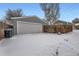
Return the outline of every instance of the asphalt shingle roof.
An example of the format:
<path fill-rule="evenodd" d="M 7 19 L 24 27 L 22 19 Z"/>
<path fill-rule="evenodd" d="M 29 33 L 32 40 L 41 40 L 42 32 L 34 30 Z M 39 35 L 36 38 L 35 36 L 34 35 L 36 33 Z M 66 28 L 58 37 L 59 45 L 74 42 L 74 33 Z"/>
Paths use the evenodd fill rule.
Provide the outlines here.
<path fill-rule="evenodd" d="M 15 20 L 28 22 L 40 23 L 43 23 L 43 21 L 39 18 L 36 16 L 25 16 L 23 17 L 13 17 L 10 19 Z"/>

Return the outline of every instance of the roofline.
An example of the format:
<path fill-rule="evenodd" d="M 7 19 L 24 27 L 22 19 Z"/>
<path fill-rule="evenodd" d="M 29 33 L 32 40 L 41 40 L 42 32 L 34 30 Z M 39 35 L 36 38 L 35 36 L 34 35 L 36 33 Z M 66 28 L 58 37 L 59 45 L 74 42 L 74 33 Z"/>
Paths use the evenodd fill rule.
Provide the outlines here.
<path fill-rule="evenodd" d="M 68 21 L 63 20 L 59 20 L 57 21 L 62 21 L 68 23 L 73 23 Z"/>
<path fill-rule="evenodd" d="M 24 18 L 34 17 L 38 17 L 39 18 L 38 16 L 23 16 L 21 17 L 11 17 L 11 19 L 15 19 Z"/>

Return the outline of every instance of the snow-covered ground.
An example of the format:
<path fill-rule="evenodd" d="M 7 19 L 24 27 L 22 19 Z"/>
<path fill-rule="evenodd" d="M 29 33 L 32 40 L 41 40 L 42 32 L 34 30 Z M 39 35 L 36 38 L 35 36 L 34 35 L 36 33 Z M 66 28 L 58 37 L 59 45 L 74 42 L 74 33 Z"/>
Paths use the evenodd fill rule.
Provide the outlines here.
<path fill-rule="evenodd" d="M 79 30 L 74 30 L 74 31 L 69 33 L 58 35 L 59 34 L 49 33 L 44 33 L 30 34 L 17 35 L 13 37 L 8 39 L 4 39 L 1 41 L 0 42 L 0 55 L 5 56 L 79 56 Z"/>

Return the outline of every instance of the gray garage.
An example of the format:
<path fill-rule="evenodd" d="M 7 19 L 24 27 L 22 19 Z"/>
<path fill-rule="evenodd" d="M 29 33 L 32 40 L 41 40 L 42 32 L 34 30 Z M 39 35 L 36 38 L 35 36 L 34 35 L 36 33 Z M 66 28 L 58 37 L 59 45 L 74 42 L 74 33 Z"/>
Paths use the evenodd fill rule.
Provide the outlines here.
<path fill-rule="evenodd" d="M 31 16 L 27 17 L 28 16 L 24 17 L 14 17 L 10 18 L 12 19 L 12 21 L 14 28 L 13 27 L 14 31 L 14 35 L 17 34 L 22 34 L 35 33 L 41 33 L 43 29 L 42 28 L 43 21 L 39 18 L 35 16 Z"/>

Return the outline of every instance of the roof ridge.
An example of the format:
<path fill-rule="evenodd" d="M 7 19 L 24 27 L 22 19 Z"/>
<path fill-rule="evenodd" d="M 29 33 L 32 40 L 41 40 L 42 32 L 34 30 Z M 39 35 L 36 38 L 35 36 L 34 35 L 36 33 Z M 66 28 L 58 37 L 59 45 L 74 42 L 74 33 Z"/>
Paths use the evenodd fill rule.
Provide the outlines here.
<path fill-rule="evenodd" d="M 34 17 L 38 17 L 36 16 L 22 16 L 20 17 L 11 17 L 11 19 L 22 18 Z"/>

